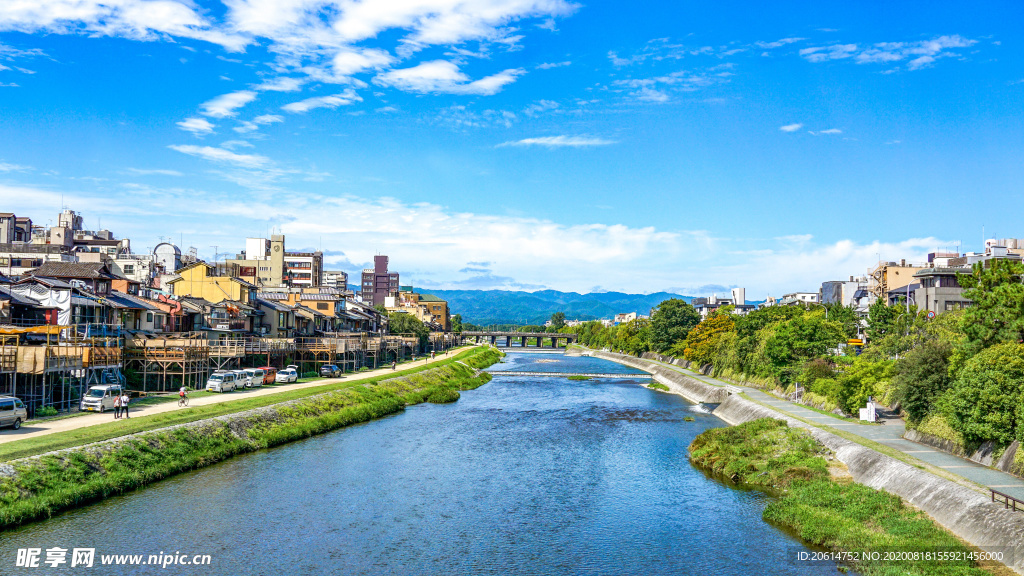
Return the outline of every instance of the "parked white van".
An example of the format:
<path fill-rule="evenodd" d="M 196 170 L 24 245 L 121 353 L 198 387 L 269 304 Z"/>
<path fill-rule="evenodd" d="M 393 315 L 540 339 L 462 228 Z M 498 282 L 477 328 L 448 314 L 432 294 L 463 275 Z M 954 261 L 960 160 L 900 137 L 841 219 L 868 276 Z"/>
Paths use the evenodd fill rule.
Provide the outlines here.
<path fill-rule="evenodd" d="M 115 399 L 123 393 L 123 389 L 121 385 L 99 385 L 101 386 L 91 386 L 81 400 L 80 405 L 80 411 L 93 411 L 104 412 L 108 409 L 113 409 Z"/>
<path fill-rule="evenodd" d="M 244 370 L 246 377 L 245 386 L 250 388 L 257 387 L 262 387 L 266 376 L 266 371 L 260 368 L 250 368 Z"/>
<path fill-rule="evenodd" d="M 213 392 L 224 392 L 236 390 L 237 385 L 237 380 L 235 372 L 219 371 L 212 374 L 208 379 L 206 383 L 206 390 Z"/>
<path fill-rule="evenodd" d="M 293 368 L 287 368 L 277 372 L 276 377 L 276 382 L 281 383 L 292 383 L 297 382 L 298 376 L 298 372 Z"/>
<path fill-rule="evenodd" d="M 21 425 L 27 418 L 27 409 L 24 403 L 20 399 L 10 396 L 0 396 L 0 427 L 4 427 L 9 426 L 16 430 L 20 429 Z"/>

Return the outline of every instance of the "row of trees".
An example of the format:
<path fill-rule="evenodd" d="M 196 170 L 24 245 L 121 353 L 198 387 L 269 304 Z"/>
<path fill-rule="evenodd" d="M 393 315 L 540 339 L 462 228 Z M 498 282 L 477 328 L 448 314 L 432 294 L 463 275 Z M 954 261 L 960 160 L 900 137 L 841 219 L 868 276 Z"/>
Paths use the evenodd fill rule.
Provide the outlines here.
<path fill-rule="evenodd" d="M 610 327 L 592 321 L 567 330 L 577 333 L 581 344 L 638 355 L 650 351 L 684 358 L 721 376 L 789 391 L 802 387 L 805 399 L 829 408 L 851 413 L 864 406 L 869 396 L 902 409 L 913 426 L 926 422 L 936 430 L 952 430 L 955 437 L 969 447 L 990 439 L 1002 444 L 1024 439 L 1024 263 L 993 259 L 958 279 L 973 305 L 963 311 L 947 312 L 933 318 L 906 303 L 891 306 L 881 299 L 870 307 L 867 319 L 859 319 L 852 308 L 835 305 L 766 307 L 742 316 L 734 314 L 732 307 L 724 307 L 702 320 L 696 310 L 682 299 L 666 300 L 653 310 L 650 319 L 640 319 Z M 841 344 L 863 332 L 868 342 L 859 356 Z"/>

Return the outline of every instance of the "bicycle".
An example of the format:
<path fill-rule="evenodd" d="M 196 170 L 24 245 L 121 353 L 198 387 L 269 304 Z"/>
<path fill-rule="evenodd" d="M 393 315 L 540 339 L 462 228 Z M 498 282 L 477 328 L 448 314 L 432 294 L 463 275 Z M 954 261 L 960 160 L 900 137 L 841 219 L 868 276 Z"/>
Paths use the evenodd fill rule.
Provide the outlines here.
<path fill-rule="evenodd" d="M 187 395 L 179 397 L 178 406 L 180 407 L 184 407 L 188 406 L 189 400 L 188 396 Z"/>

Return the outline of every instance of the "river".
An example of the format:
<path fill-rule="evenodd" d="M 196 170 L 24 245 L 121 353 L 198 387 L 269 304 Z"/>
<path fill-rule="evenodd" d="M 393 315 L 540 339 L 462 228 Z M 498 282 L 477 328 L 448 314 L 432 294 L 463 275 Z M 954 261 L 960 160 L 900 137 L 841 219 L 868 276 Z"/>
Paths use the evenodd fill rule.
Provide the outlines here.
<path fill-rule="evenodd" d="M 652 391 L 627 378 L 578 381 L 557 377 L 500 376 L 450 405 L 417 405 L 393 416 L 258 453 L 243 456 L 0 535 L 6 574 L 384 575 L 389 574 L 669 575 L 836 574 L 836 565 L 800 564 L 791 560 L 802 544 L 760 518 L 768 497 L 759 492 L 735 489 L 708 477 L 687 461 L 687 445 L 701 431 L 725 424 L 677 396 Z M 96 565 L 104 554 L 209 554 L 208 566 L 122 566 L 13 568 L 17 548 L 96 548 Z M 543 353 L 512 353 L 493 370 L 630 373 L 636 370 L 597 358 L 569 358 Z"/>

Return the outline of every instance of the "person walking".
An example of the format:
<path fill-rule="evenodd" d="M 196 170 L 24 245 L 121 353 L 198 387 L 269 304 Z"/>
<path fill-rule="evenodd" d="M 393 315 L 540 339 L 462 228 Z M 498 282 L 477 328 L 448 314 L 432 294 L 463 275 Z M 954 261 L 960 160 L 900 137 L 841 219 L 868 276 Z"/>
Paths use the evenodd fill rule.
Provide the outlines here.
<path fill-rule="evenodd" d="M 118 394 L 114 399 L 114 419 L 119 419 L 121 410 L 121 397 L 119 392 Z"/>
<path fill-rule="evenodd" d="M 393 362 L 392 367 L 393 371 L 397 369 L 397 360 L 393 360 Z"/>
<path fill-rule="evenodd" d="M 121 403 L 122 415 L 126 418 L 131 418 L 128 414 L 128 410 L 129 398 L 127 391 L 124 391 L 121 397 Z"/>

